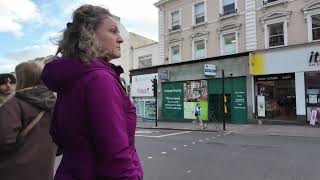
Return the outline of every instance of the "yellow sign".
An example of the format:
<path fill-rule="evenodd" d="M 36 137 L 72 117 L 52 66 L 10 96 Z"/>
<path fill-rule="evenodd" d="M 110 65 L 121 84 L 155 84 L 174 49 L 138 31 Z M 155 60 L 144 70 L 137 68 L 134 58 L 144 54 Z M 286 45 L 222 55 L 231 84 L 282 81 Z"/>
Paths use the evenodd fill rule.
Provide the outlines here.
<path fill-rule="evenodd" d="M 250 74 L 253 75 L 261 75 L 265 74 L 265 55 L 262 53 L 250 53 L 249 58 L 249 64 Z"/>

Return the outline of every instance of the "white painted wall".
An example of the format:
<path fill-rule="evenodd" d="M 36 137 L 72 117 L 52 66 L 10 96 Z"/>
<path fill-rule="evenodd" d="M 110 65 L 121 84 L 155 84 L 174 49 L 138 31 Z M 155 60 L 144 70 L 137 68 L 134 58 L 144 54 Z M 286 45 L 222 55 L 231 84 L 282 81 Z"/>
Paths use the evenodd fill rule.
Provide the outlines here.
<path fill-rule="evenodd" d="M 144 56 L 151 54 L 152 56 L 152 66 L 160 65 L 161 63 L 159 57 L 160 59 L 159 52 L 159 43 L 155 43 L 148 45 L 138 48 L 133 49 L 133 57 L 132 62 L 133 60 L 132 69 L 138 69 L 139 67 L 139 57 Z"/>
<path fill-rule="evenodd" d="M 295 75 L 295 82 L 296 100 L 296 114 L 299 115 L 306 115 L 306 108 L 305 91 L 305 81 L 304 72 L 296 72 Z"/>

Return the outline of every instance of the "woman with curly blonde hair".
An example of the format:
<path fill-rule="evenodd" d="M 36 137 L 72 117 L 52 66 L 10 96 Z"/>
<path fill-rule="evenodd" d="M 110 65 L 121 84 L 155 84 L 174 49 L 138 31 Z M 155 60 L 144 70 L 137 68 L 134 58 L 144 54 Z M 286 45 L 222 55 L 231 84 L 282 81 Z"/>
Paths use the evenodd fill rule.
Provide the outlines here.
<path fill-rule="evenodd" d="M 61 163 L 55 176 L 55 180 L 139 180 L 143 178 L 141 165 L 135 147 L 136 110 L 120 81 L 119 76 L 123 71 L 121 67 L 117 67 L 110 63 L 111 59 L 119 58 L 121 56 L 120 49 L 120 45 L 123 41 L 120 35 L 117 23 L 113 18 L 109 11 L 102 7 L 89 5 L 83 5 L 74 11 L 72 22 L 68 23 L 61 40 L 58 45 L 57 58 L 47 63 L 42 74 L 42 80 L 52 91 L 57 92 L 57 102 L 55 108 L 53 121 L 50 132 L 54 141 L 59 147 L 60 151 L 63 155 Z"/>

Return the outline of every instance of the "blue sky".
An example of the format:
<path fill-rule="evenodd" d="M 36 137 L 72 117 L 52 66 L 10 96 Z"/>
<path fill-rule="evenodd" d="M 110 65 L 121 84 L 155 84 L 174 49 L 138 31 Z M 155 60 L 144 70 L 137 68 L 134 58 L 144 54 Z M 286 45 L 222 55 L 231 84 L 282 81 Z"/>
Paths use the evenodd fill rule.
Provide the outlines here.
<path fill-rule="evenodd" d="M 111 13 L 115 14 L 121 18 L 121 22 L 129 32 L 133 32 L 158 41 L 158 11 L 154 4 L 159 0 L 72 0 L 0 0 L 0 73 L 9 72 L 14 71 L 14 67 L 20 62 L 54 54 L 56 48 L 50 39 L 56 39 L 63 28 L 65 28 L 65 24 L 71 20 L 72 11 L 82 4 L 88 4 L 101 5 L 110 9 Z"/>

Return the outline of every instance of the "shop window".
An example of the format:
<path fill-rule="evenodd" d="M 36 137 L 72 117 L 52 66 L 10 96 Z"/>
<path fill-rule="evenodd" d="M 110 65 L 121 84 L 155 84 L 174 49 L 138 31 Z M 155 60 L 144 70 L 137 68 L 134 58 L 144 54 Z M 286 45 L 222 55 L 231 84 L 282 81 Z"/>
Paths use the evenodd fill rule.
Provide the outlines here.
<path fill-rule="evenodd" d="M 296 115 L 296 107 L 295 84 L 295 79 L 294 74 L 280 74 L 276 75 L 257 76 L 255 79 L 256 83 L 256 92 L 257 96 L 264 96 L 264 102 L 258 102 L 259 105 L 264 105 L 265 109 L 265 118 L 270 119 L 284 120 L 288 120 L 292 121 L 297 120 Z"/>
<path fill-rule="evenodd" d="M 283 23 L 275 23 L 277 24 L 272 24 L 268 25 L 268 32 L 269 38 L 268 36 L 269 42 L 269 47 L 283 46 L 284 44 L 284 28 Z"/>
<path fill-rule="evenodd" d="M 174 46 L 172 46 L 171 49 L 171 63 L 176 63 L 181 61 L 181 59 L 180 46 L 178 45 Z"/>
<path fill-rule="evenodd" d="M 139 61 L 139 65 L 138 67 L 140 68 L 144 68 L 152 66 L 152 55 L 148 55 L 144 56 L 140 56 L 138 59 Z"/>
<path fill-rule="evenodd" d="M 306 97 L 307 113 L 307 120 L 309 124 L 314 125 L 319 124 L 320 118 L 320 80 L 319 82 L 320 77 L 320 73 L 318 72 L 310 72 L 305 74 Z"/>
<path fill-rule="evenodd" d="M 312 38 L 313 42 L 315 40 L 320 40 L 320 14 L 315 15 L 311 16 L 312 24 Z"/>
<path fill-rule="evenodd" d="M 193 45 L 194 59 L 201 59 L 206 58 L 206 41 L 207 40 L 204 39 L 200 40 L 194 41 Z"/>
<path fill-rule="evenodd" d="M 204 1 L 194 4 L 194 6 L 193 23 L 195 25 L 202 23 L 204 23 L 206 21 L 206 17 L 205 2 Z"/>

